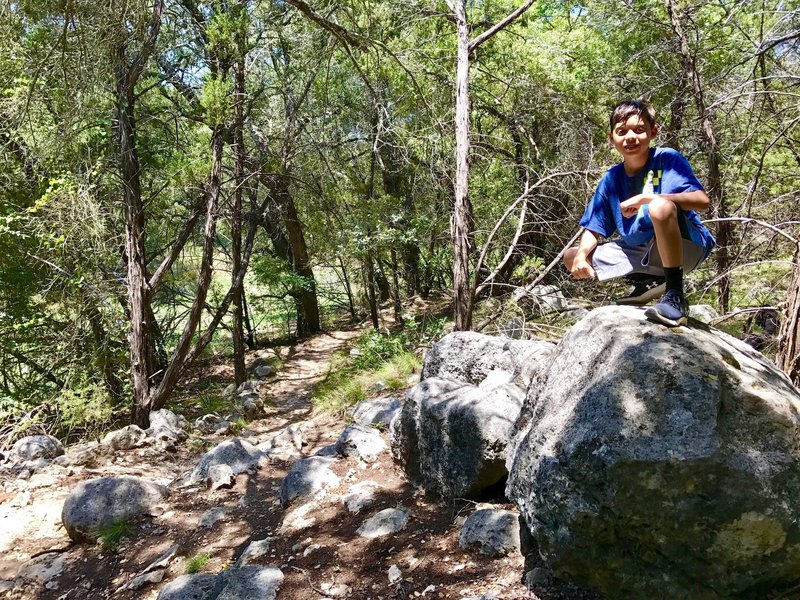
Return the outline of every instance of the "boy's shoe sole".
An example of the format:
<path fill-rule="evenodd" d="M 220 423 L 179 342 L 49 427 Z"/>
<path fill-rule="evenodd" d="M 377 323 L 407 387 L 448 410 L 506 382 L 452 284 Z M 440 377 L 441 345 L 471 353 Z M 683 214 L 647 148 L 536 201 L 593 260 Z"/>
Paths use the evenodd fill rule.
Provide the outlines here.
<path fill-rule="evenodd" d="M 646 290 L 637 296 L 627 296 L 620 298 L 614 302 L 618 305 L 625 305 L 640 306 L 648 303 L 664 294 L 666 287 L 666 283 L 662 283 Z"/>
<path fill-rule="evenodd" d="M 686 325 L 688 321 L 688 316 L 683 316 L 676 320 L 670 319 L 660 314 L 655 307 L 650 307 L 645 311 L 645 315 L 648 320 L 671 327 L 676 327 Z"/>

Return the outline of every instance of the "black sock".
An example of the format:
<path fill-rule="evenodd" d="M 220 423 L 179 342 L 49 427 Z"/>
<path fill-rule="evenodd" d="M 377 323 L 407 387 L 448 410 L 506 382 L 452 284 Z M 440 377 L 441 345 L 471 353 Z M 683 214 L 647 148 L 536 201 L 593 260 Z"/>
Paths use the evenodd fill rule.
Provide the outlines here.
<path fill-rule="evenodd" d="M 664 270 L 666 281 L 666 291 L 672 290 L 677 291 L 682 297 L 684 293 L 683 284 L 683 267 L 674 267 L 666 268 L 665 266 Z"/>
<path fill-rule="evenodd" d="M 663 280 L 663 277 L 661 277 L 647 273 L 633 272 L 623 277 L 628 281 L 635 284 L 644 281 L 649 281 L 655 279 L 659 280 Z"/>

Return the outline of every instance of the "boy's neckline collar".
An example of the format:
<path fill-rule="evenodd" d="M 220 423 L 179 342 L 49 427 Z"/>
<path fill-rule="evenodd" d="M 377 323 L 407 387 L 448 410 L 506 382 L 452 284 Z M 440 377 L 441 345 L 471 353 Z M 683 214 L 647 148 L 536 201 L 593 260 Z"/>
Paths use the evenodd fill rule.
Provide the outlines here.
<path fill-rule="evenodd" d="M 629 178 L 633 178 L 643 172 L 646 172 L 647 167 L 651 161 L 654 155 L 656 147 L 649 147 L 647 158 L 641 168 L 637 169 L 634 173 L 630 174 L 628 172 L 624 160 L 621 164 L 622 169 L 625 176 Z"/>

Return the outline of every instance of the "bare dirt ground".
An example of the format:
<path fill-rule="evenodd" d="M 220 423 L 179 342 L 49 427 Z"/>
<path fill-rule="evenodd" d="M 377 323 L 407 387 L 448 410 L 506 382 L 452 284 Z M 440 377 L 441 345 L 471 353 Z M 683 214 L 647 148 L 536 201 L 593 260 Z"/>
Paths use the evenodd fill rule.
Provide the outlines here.
<path fill-rule="evenodd" d="M 210 435 L 206 447 L 182 443 L 175 452 L 159 453 L 150 447 L 117 453 L 92 466 L 39 470 L 28 480 L 0 481 L 10 491 L 0 492 L 0 597 L 51 600 L 154 599 L 163 584 L 187 572 L 192 561 L 199 572 L 216 573 L 233 564 L 251 541 L 272 538 L 269 554 L 254 562 L 279 567 L 285 575 L 278 600 L 317 600 L 344 591 L 340 597 L 371 600 L 415 598 L 456 599 L 482 596 L 496 600 L 537 599 L 521 582 L 523 559 L 519 554 L 492 560 L 463 551 L 458 544 L 460 526 L 477 504 L 464 500 L 441 503 L 426 497 L 407 482 L 386 451 L 377 462 L 367 465 L 351 459 L 340 459 L 334 468 L 344 480 L 309 517 L 310 521 L 300 528 L 284 526 L 289 509 L 282 509 L 278 500 L 280 483 L 294 461 L 274 462 L 254 473 L 239 475 L 233 488 L 210 492 L 200 486 L 174 490 L 159 516 L 144 517 L 129 525 L 123 538 L 114 547 L 71 543 L 61 524 L 60 513 L 65 498 L 80 481 L 108 475 L 136 475 L 167 485 L 192 469 L 206 450 L 227 438 Z M 313 387 L 329 369 L 331 352 L 349 347 L 359 332 L 347 330 L 322 334 L 284 350 L 279 374 L 265 387 L 270 406 L 265 417 L 249 424 L 241 435 L 260 442 L 292 423 L 305 422 L 303 454 L 309 455 L 336 440 L 346 424 L 345 418 L 313 413 L 309 398 Z M 402 532 L 377 539 L 360 538 L 355 532 L 365 519 L 381 509 L 402 506 L 412 513 L 408 526 Z M 344 508 L 340 496 L 350 485 L 367 479 L 382 485 L 375 504 L 361 514 L 351 514 Z M 135 590 L 123 589 L 137 574 L 174 544 L 179 548 L 162 581 Z M 212 507 L 224 510 L 224 518 L 210 526 L 201 526 L 200 519 Z M 395 564 L 403 577 L 390 585 L 388 571 Z M 208 376 L 231 378 L 226 368 Z M 500 494 L 494 504 L 505 502 Z"/>

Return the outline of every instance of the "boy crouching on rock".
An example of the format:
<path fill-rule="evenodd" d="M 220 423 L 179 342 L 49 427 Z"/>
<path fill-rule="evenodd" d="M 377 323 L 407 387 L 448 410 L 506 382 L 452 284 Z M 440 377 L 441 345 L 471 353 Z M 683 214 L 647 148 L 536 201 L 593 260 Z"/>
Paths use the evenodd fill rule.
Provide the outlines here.
<path fill-rule="evenodd" d="M 686 159 L 678 151 L 664 147 L 650 147 L 650 141 L 659 133 L 654 109 L 648 102 L 630 99 L 617 105 L 611 113 L 609 140 L 624 160 L 604 174 L 579 224 L 585 228 L 578 246 L 567 250 L 564 257 L 565 265 L 574 278 L 606 280 L 624 276 L 634 287 L 630 294 L 618 300 L 618 304 L 643 305 L 663 294 L 657 304 L 645 312 L 648 319 L 671 327 L 687 323 L 688 304 L 684 297 L 683 276 L 698 266 L 708 256 L 716 242 L 695 211 L 706 211 L 709 199 Z M 610 238 L 617 231 L 621 239 L 597 245 L 600 237 Z"/>

